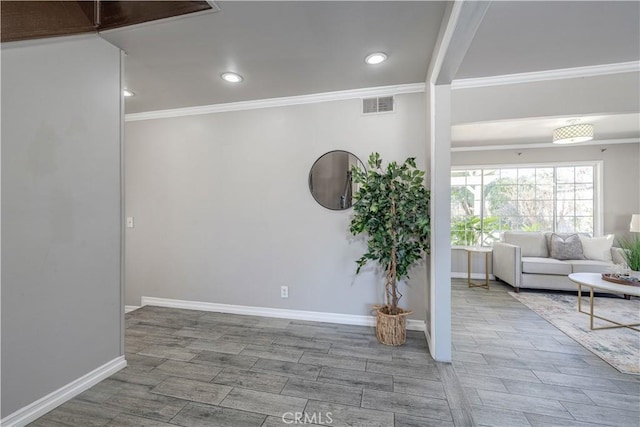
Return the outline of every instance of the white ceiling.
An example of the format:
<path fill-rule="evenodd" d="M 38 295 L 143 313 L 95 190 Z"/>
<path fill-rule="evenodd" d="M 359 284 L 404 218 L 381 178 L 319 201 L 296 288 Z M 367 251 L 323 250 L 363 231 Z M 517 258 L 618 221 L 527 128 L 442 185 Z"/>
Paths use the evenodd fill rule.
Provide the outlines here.
<path fill-rule="evenodd" d="M 425 82 L 427 69 L 445 9 L 445 2 L 217 2 L 221 11 L 148 25 L 120 29 L 102 33 L 102 37 L 126 51 L 125 84 L 136 96 L 126 100 L 127 113 L 317 93 L 350 89 L 420 82 Z M 364 59 L 367 54 L 383 50 L 390 57 L 385 63 L 374 66 L 365 65 Z M 245 77 L 244 82 L 234 86 L 218 78 L 225 71 L 234 71 Z"/>
<path fill-rule="evenodd" d="M 455 78 L 472 78 L 578 67 L 635 61 L 640 60 L 640 1 L 635 1 L 494 1 L 490 5 Z"/>
<path fill-rule="evenodd" d="M 131 113 L 301 95 L 362 88 L 424 82 L 447 2 L 427 1 L 398 2 L 392 1 L 349 2 L 310 1 L 298 2 L 221 2 L 217 13 L 196 14 L 165 21 L 108 31 L 100 35 L 127 53 L 125 65 L 125 86 L 137 95 L 126 100 L 126 112 Z M 455 78 L 473 78 L 640 60 L 640 2 L 534 1 L 494 1 L 490 5 Z M 571 117 L 546 117 L 509 121 L 463 124 L 452 127 L 452 144 L 456 146 L 544 142 L 549 140 L 552 130 Z M 601 115 L 587 118 L 596 125 L 596 139 L 638 138 L 640 131 L 640 118 L 636 115 Z M 367 53 L 384 50 L 389 56 L 388 62 L 368 67 L 363 60 Z M 245 81 L 234 86 L 218 78 L 224 71 L 234 71 L 244 76 Z"/>

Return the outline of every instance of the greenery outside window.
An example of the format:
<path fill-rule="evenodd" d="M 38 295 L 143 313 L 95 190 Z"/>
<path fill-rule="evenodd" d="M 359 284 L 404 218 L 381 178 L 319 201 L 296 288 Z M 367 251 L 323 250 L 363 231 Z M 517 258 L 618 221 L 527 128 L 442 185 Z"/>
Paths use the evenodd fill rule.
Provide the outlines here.
<path fill-rule="evenodd" d="M 578 164 L 529 165 L 453 168 L 451 175 L 451 245 L 473 246 L 478 245 L 489 246 L 499 239 L 500 233 L 507 230 L 573 232 L 581 232 L 593 234 L 599 231 L 599 199 L 599 162 Z"/>

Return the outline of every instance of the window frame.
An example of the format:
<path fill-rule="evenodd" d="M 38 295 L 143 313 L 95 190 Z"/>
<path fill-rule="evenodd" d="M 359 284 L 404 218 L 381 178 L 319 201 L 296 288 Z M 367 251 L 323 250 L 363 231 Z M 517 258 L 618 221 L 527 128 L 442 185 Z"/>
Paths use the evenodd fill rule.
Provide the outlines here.
<path fill-rule="evenodd" d="M 555 229 L 556 223 L 557 183 L 556 174 L 556 168 L 561 167 L 579 167 L 588 166 L 594 168 L 594 180 L 593 178 L 594 190 L 593 225 L 593 236 L 603 236 L 603 230 L 604 203 L 603 196 L 603 160 L 589 160 L 585 161 L 575 161 L 528 163 L 500 164 L 479 164 L 459 165 L 451 166 L 450 181 L 451 183 L 451 176 L 454 171 L 474 170 L 481 170 L 483 194 L 484 192 L 484 170 L 493 169 L 550 168 L 554 168 L 554 205 L 553 224 Z M 482 210 L 479 214 L 481 220 L 485 217 L 484 204 L 484 194 L 483 196 Z M 451 245 L 452 248 L 459 248 L 465 246 L 455 245 Z M 450 183 L 450 195 L 452 187 Z M 451 210 L 450 212 L 450 222 L 451 220 Z"/>

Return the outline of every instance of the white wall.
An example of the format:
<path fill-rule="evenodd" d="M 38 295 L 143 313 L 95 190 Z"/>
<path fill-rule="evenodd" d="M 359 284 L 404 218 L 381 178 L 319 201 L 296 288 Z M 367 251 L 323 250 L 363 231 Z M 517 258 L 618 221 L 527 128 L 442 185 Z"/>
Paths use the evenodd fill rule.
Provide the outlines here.
<path fill-rule="evenodd" d="M 135 228 L 126 230 L 126 304 L 139 305 L 141 296 L 146 296 L 242 305 L 363 315 L 370 313 L 371 306 L 382 301 L 382 276 L 375 276 L 371 268 L 355 277 L 355 261 L 365 250 L 364 242 L 351 239 L 347 230 L 352 211 L 331 211 L 317 204 L 308 190 L 308 173 L 315 160 L 327 151 L 338 149 L 351 151 L 365 162 L 370 152 L 378 151 L 385 161 L 416 157 L 419 167 L 424 168 L 426 154 L 424 93 L 396 96 L 396 113 L 363 116 L 360 112 L 360 99 L 144 121 L 127 122 L 125 132 L 126 196 L 127 216 L 135 216 Z M 413 279 L 401 303 L 414 311 L 413 319 L 424 319 L 424 268 L 413 271 Z M 279 294 L 280 285 L 289 285 L 290 298 L 281 300 Z"/>
<path fill-rule="evenodd" d="M 121 238 L 120 185 L 120 51 L 99 37 L 83 37 L 2 45 L 2 332 L 2 418 L 7 416 L 123 354 L 121 343 L 122 315 L 120 273 Z"/>

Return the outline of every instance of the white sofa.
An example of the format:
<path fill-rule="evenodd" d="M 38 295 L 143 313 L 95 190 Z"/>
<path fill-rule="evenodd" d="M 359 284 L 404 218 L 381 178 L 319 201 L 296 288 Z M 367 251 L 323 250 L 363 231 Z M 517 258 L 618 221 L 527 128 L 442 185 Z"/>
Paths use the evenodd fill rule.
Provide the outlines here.
<path fill-rule="evenodd" d="M 502 241 L 493 244 L 493 273 L 495 277 L 514 287 L 517 293 L 522 288 L 577 291 L 577 286 L 567 278 L 569 274 L 580 272 L 592 272 L 599 273 L 606 272 L 615 264 L 624 263 L 620 248 L 612 247 L 610 256 L 593 257 L 598 259 L 579 259 L 559 260 L 550 257 L 550 240 L 553 233 L 531 232 L 514 232 L 510 231 L 503 234 Z"/>

